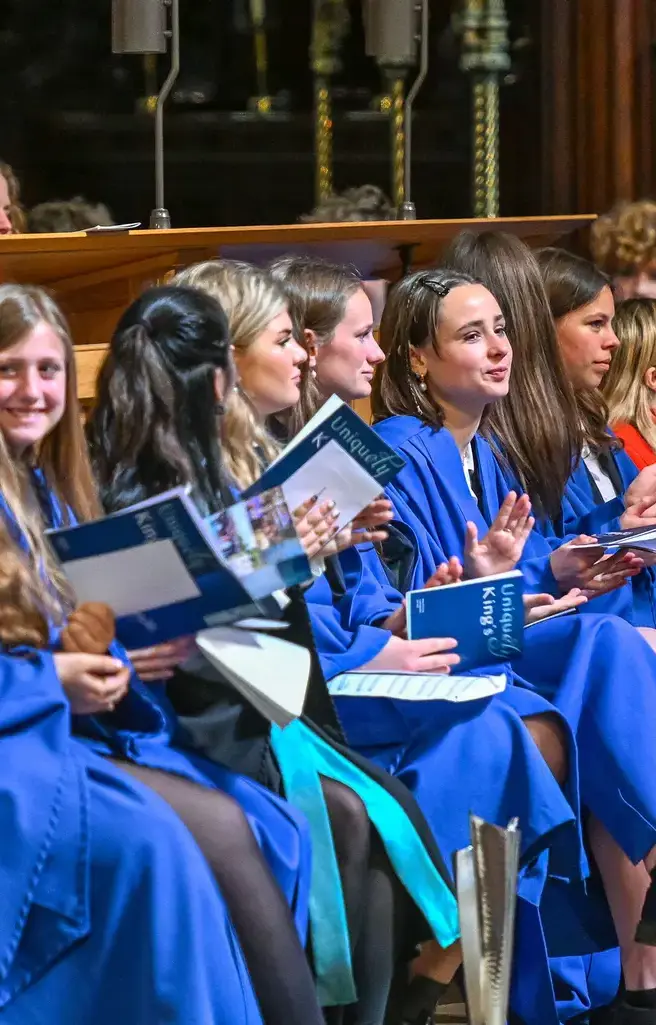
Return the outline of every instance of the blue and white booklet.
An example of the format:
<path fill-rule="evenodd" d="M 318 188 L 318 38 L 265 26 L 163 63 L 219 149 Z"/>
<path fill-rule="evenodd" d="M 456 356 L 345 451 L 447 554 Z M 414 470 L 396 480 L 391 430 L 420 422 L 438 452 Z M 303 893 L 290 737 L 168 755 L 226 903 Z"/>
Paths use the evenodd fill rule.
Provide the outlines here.
<path fill-rule="evenodd" d="M 598 548 L 604 551 L 627 550 L 652 553 L 656 552 L 656 528 L 652 526 L 638 527 L 596 535 L 595 541 L 577 545 L 576 547 L 593 549 Z"/>
<path fill-rule="evenodd" d="M 319 501 L 332 498 L 340 514 L 335 523 L 340 529 L 348 524 L 368 505 L 381 494 L 386 484 L 391 481 L 405 464 L 405 460 L 384 441 L 346 404 L 333 395 L 269 466 L 257 482 L 244 492 L 245 499 L 274 487 L 281 487 L 288 507 L 294 510 L 316 495 Z"/>
<path fill-rule="evenodd" d="M 461 658 L 458 673 L 511 660 L 522 652 L 524 630 L 523 575 L 518 569 L 507 573 L 432 588 L 410 591 L 407 595 L 407 619 L 408 637 L 412 640 L 440 637 L 452 637 L 458 641 L 457 652 Z"/>
<path fill-rule="evenodd" d="M 98 520 L 49 532 L 50 541 L 79 603 L 100 602 L 111 607 L 116 617 L 117 637 L 129 649 L 140 648 L 206 629 L 262 615 L 261 599 L 279 589 L 312 577 L 299 540 L 291 538 L 291 520 L 278 491 L 261 496 L 256 508 L 250 510 L 254 518 L 247 527 L 248 511 L 241 502 L 223 515 L 221 531 L 203 518 L 185 488 L 177 488 Z"/>

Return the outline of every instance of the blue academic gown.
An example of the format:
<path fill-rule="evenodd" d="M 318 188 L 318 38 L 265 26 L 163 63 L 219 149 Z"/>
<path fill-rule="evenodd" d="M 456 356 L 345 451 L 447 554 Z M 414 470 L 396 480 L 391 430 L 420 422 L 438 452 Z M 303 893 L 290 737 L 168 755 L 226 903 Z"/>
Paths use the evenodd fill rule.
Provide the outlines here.
<path fill-rule="evenodd" d="M 611 453 L 622 488 L 617 497 L 607 502 L 598 501 L 584 463 L 581 459 L 573 470 L 567 482 L 561 505 L 561 512 L 558 518 L 541 517 L 536 520 L 535 531 L 543 536 L 551 547 L 555 548 L 581 534 L 594 534 L 620 530 L 620 518 L 625 509 L 623 493 L 638 474 L 638 470 L 624 451 L 618 450 Z M 656 568 L 648 567 L 622 587 L 616 589 L 609 594 L 596 598 L 581 609 L 584 614 L 605 612 L 619 616 L 636 626 L 656 627 Z M 509 489 L 521 493 L 523 489 L 512 467 L 506 460 L 500 459 L 495 455 L 500 471 Z"/>
<path fill-rule="evenodd" d="M 448 864 L 453 854 L 468 843 L 470 810 L 502 826 L 516 814 L 521 821 L 523 866 L 520 876 L 515 970 L 511 1006 L 524 1021 L 537 1025 L 565 1020 L 589 1007 L 587 974 L 597 969 L 591 958 L 579 959 L 564 983 L 548 961 L 546 928 L 539 908 L 548 870 L 560 881 L 552 883 L 551 906 L 563 929 L 581 934 L 582 949 L 588 949 L 587 932 L 594 926 L 612 943 L 613 934 L 603 907 L 595 910 L 599 923 L 572 913 L 564 879 L 578 882 L 588 871 L 579 843 L 575 746 L 572 742 L 570 781 L 565 794 L 560 790 L 521 721 L 521 716 L 554 710 L 539 694 L 511 687 L 501 698 L 455 706 L 439 702 L 405 702 L 383 699 L 336 697 L 339 716 L 352 746 L 405 783 L 412 791 L 432 829 Z M 306 594 L 323 669 L 328 677 L 357 669 L 376 655 L 389 640 L 389 632 L 375 625 L 396 609 L 403 598 L 389 583 L 377 554 L 370 545 L 340 555 L 342 587 L 332 589 L 326 576 L 319 579 Z M 617 954 L 611 956 L 616 973 L 601 990 L 603 999 L 611 1000 L 617 980 Z M 552 977 L 560 990 L 556 1002 Z"/>
<path fill-rule="evenodd" d="M 285 801 L 255 782 L 199 755 L 176 747 L 174 741 L 177 730 L 176 720 L 159 700 L 156 692 L 144 684 L 133 673 L 128 694 L 113 713 L 100 716 L 73 717 L 73 729 L 82 744 L 101 755 L 116 757 L 147 767 L 173 773 L 199 784 L 220 790 L 234 798 L 243 809 L 265 857 L 292 911 L 301 942 L 306 940 L 311 869 L 311 843 L 305 818 Z M 48 494 L 41 479 L 37 477 L 37 488 L 47 518 L 54 527 L 61 525 L 62 518 L 54 497 Z M 4 499 L 0 495 L 0 507 L 9 528 L 19 544 L 24 543 Z M 129 664 L 125 650 L 115 641 L 109 650 L 111 654 Z M 59 645 L 58 630 L 53 626 L 51 630 L 51 646 L 54 651 Z"/>
<path fill-rule="evenodd" d="M 595 814 L 633 861 L 640 861 L 656 842 L 656 794 L 653 787 L 656 765 L 651 725 L 656 715 L 656 656 L 636 631 L 621 618 L 607 615 L 573 615 L 538 624 L 526 633 L 524 654 L 513 663 L 515 684 L 539 692 L 556 706 L 571 725 L 579 751 L 580 794 L 582 805 Z M 417 539 L 417 558 L 413 586 L 420 586 L 440 562 L 452 555 L 463 556 L 465 525 L 469 519 L 477 524 L 481 537 L 496 514 L 508 488 L 486 441 L 477 437 L 474 446 L 483 496 L 481 509 L 470 493 L 457 447 L 448 431 L 427 427 L 414 417 L 393 417 L 377 425 L 377 430 L 408 462 L 388 490 L 400 520 L 412 527 Z M 532 533 L 520 563 L 530 592 L 555 589 L 548 560 L 550 545 L 537 531 Z M 627 686 L 631 686 L 631 702 L 626 701 Z"/>
<path fill-rule="evenodd" d="M 165 1021 L 177 1025 L 261 1025 L 262 1021 L 240 950 L 219 891 L 202 854 L 187 829 L 162 799 L 71 736 L 69 708 L 49 653 L 29 651 L 0 657 L 0 834 L 4 841 L 0 864 L 0 1016 L 7 1025 L 39 1025 L 45 1021 L 70 1025 L 140 1025 Z"/>

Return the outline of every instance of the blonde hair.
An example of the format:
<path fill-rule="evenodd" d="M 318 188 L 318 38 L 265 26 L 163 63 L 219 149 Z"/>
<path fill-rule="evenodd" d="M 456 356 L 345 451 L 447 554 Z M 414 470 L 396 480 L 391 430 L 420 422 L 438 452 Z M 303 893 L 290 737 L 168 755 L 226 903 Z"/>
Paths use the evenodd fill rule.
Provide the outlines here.
<path fill-rule="evenodd" d="M 9 164 L 0 161 L 0 175 L 6 180 L 9 202 L 9 219 L 11 223 L 12 231 L 14 234 L 26 232 L 26 220 L 24 211 L 20 201 L 20 186 L 17 178 L 12 168 Z"/>
<path fill-rule="evenodd" d="M 283 292 L 266 272 L 247 263 L 217 260 L 196 264 L 180 272 L 170 284 L 195 288 L 209 295 L 219 303 L 227 317 L 232 346 L 237 352 L 247 350 L 258 338 L 274 318 L 287 309 L 287 302 Z M 225 412 L 221 420 L 221 439 L 224 464 L 233 481 L 242 489 L 253 483 L 261 475 L 263 459 L 267 464 L 277 456 L 279 448 L 242 388 L 238 387 L 228 395 L 225 404 Z"/>
<path fill-rule="evenodd" d="M 590 242 L 591 252 L 595 263 L 608 275 L 631 277 L 641 272 L 656 260 L 656 202 L 644 199 L 633 202 L 624 202 L 617 205 L 610 211 L 596 220 L 592 225 Z"/>
<path fill-rule="evenodd" d="M 646 386 L 644 378 L 648 369 L 656 366 L 656 301 L 644 298 L 633 298 L 617 304 L 613 326 L 615 333 L 622 344 L 613 356 L 610 369 L 602 385 L 602 391 L 608 405 L 611 424 L 627 423 L 635 427 L 651 447 L 656 449 L 656 429 L 651 410 L 653 392 Z"/>
<path fill-rule="evenodd" d="M 42 471 L 47 487 L 60 507 L 66 522 L 69 508 L 80 521 L 99 515 L 100 510 L 88 456 L 77 396 L 77 382 L 73 344 L 65 319 L 55 302 L 41 289 L 31 286 L 9 284 L 0 286 L 0 354 L 21 340 L 40 323 L 47 323 L 64 343 L 66 382 L 65 408 L 62 418 L 38 446 L 26 452 L 23 458 L 17 459 L 12 456 L 0 431 L 0 491 L 25 539 L 29 561 L 36 579 L 44 572 L 63 602 L 70 598 L 68 586 L 45 538 L 43 517 L 38 503 L 31 499 L 30 468 L 37 468 Z"/>

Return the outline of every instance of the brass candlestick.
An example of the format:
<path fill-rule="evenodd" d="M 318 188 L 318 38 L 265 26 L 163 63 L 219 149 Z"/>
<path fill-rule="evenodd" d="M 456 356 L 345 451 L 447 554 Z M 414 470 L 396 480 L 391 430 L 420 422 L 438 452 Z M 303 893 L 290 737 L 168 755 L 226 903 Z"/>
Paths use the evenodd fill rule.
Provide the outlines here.
<path fill-rule="evenodd" d="M 339 46 L 349 23 L 348 11 L 343 0 L 315 0 L 315 7 L 311 48 L 311 64 L 314 75 L 315 174 L 315 199 L 318 204 L 333 192 L 333 173 L 332 146 L 333 132 L 331 78 L 340 69 Z"/>
<path fill-rule="evenodd" d="M 257 95 L 250 100 L 249 107 L 261 114 L 269 114 L 272 108 L 272 99 L 268 86 L 268 43 L 266 31 L 266 13 L 265 0 L 250 0 L 250 13 L 253 32 L 253 41 L 257 88 Z"/>
<path fill-rule="evenodd" d="M 392 161 L 392 199 L 397 212 L 401 209 L 406 199 L 405 162 L 406 139 L 405 134 L 405 85 L 403 77 L 394 77 L 391 82 L 390 92 L 391 104 L 389 113 L 390 121 Z"/>
<path fill-rule="evenodd" d="M 473 168 L 473 194 L 474 216 L 492 218 L 499 217 L 499 97 L 500 79 L 510 68 L 508 24 L 503 0 L 464 0 L 464 7 L 458 27 L 462 35 L 461 69 L 472 76 Z"/>

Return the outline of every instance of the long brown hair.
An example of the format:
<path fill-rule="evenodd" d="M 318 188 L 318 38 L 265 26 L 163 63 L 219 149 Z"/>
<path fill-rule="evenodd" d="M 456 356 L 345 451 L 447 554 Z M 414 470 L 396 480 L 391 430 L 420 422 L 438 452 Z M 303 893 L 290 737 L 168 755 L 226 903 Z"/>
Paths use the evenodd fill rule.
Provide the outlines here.
<path fill-rule="evenodd" d="M 24 553 L 19 550 L 4 524 L 0 521 L 0 644 L 7 648 L 23 646 L 42 648 L 47 646 L 49 635 L 45 596 L 45 589 L 32 569 Z"/>
<path fill-rule="evenodd" d="M 484 429 L 502 457 L 512 466 L 539 515 L 558 516 L 567 481 L 583 446 L 583 438 L 575 396 L 561 358 L 555 327 L 536 258 L 528 247 L 512 234 L 487 230 L 479 235 L 468 232 L 458 235 L 443 256 L 445 264 L 476 277 L 494 294 L 505 317 L 507 334 L 512 345 L 513 360 L 509 394 L 491 407 Z"/>
<path fill-rule="evenodd" d="M 542 276 L 548 301 L 557 329 L 559 320 L 569 314 L 593 302 L 605 287 L 612 289 L 611 279 L 588 260 L 558 248 L 549 247 L 539 250 L 536 255 Z M 609 412 L 600 388 L 589 391 L 575 392 L 579 418 L 586 442 L 595 450 L 609 450 L 621 447 L 620 442 L 607 432 Z"/>
<path fill-rule="evenodd" d="M 30 499 L 29 468 L 36 467 L 42 470 L 46 483 L 61 507 L 65 520 L 69 508 L 80 521 L 99 515 L 100 509 L 89 460 L 77 395 L 77 380 L 73 344 L 65 319 L 55 302 L 41 289 L 31 286 L 8 284 L 0 286 L 0 353 L 20 341 L 39 324 L 45 322 L 56 332 L 64 344 L 66 375 L 66 407 L 61 419 L 38 447 L 28 450 L 20 461 L 12 457 L 0 433 L 0 490 L 26 539 L 32 565 L 36 572 L 45 567 L 57 590 L 63 595 L 68 595 L 66 584 L 45 540 L 42 517 Z"/>
<path fill-rule="evenodd" d="M 290 256 L 278 260 L 270 265 L 270 272 L 273 278 L 284 291 L 287 301 L 295 339 L 302 346 L 307 349 L 305 331 L 313 331 L 317 346 L 329 344 L 338 326 L 345 316 L 348 300 L 363 288 L 362 280 L 353 268 L 328 262 L 320 259 Z M 285 424 L 290 436 L 294 436 L 312 417 L 322 404 L 323 400 L 307 360 L 301 367 L 300 399 L 296 406 L 280 417 Z"/>
<path fill-rule="evenodd" d="M 613 328 L 621 344 L 613 356 L 610 369 L 603 380 L 602 391 L 609 407 L 609 420 L 611 425 L 623 423 L 634 426 L 652 449 L 656 449 L 656 426 L 652 412 L 654 394 L 644 381 L 648 370 L 656 366 L 656 300 L 644 298 L 633 298 L 617 304 Z"/>
<path fill-rule="evenodd" d="M 97 398 L 89 424 L 89 436 L 103 505 L 107 511 L 115 511 L 180 485 L 187 485 L 207 513 L 221 509 L 227 491 L 219 442 L 220 403 L 217 408 L 217 373 L 228 393 L 235 379 L 227 320 L 217 301 L 198 289 L 168 285 L 147 289 L 122 313 L 98 378 Z"/>
<path fill-rule="evenodd" d="M 379 367 L 374 378 L 372 396 L 372 410 L 375 421 L 394 415 L 409 415 L 418 417 L 425 423 L 440 428 L 444 423 L 444 412 L 431 398 L 428 391 L 422 391 L 411 367 L 411 350 L 436 345 L 441 302 L 454 287 L 478 283 L 470 275 L 447 269 L 414 272 L 396 284 L 389 294 L 380 325 L 380 344 L 387 358 Z"/>

